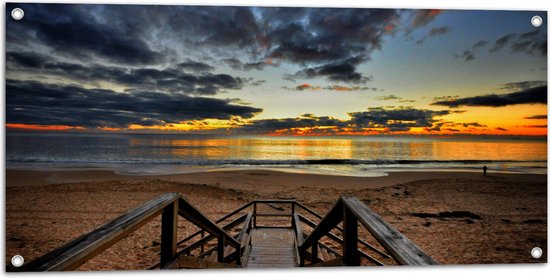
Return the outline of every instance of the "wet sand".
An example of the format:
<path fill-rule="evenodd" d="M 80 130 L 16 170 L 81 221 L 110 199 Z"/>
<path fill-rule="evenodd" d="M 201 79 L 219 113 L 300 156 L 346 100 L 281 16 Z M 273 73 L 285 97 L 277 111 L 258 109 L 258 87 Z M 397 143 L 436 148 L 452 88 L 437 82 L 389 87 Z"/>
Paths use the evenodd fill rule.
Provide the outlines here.
<path fill-rule="evenodd" d="M 355 195 L 439 262 L 445 264 L 513 263 L 546 262 L 547 230 L 547 175 L 515 174 L 490 174 L 485 178 L 481 173 L 461 172 L 392 172 L 386 177 L 352 177 L 300 174 L 256 170 L 223 171 L 157 176 L 126 176 L 103 170 L 34 171 L 20 170 L 6 170 L 6 264 L 14 254 L 21 254 L 29 261 L 82 234 L 89 231 L 152 198 L 166 192 L 180 192 L 211 219 L 216 219 L 253 199 L 278 199 L 293 198 L 324 215 L 340 195 Z M 144 269 L 158 262 L 158 243 L 160 236 L 160 217 L 153 220 L 81 267 L 80 270 L 105 269 Z M 178 238 L 182 238 L 197 229 L 190 224 L 179 220 Z M 541 259 L 532 259 L 529 252 L 535 246 L 541 246 L 545 252 Z"/>

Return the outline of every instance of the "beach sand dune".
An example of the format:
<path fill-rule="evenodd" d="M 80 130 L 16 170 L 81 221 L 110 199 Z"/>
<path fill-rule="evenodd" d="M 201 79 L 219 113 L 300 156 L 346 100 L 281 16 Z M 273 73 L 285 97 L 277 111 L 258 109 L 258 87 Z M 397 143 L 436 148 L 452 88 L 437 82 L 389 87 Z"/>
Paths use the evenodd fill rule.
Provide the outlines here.
<path fill-rule="evenodd" d="M 84 233 L 165 192 L 180 192 L 193 204 L 214 220 L 253 199 L 273 199 L 294 198 L 324 215 L 340 195 L 358 197 L 439 262 L 445 264 L 511 263 L 546 262 L 546 251 L 541 259 L 532 259 L 529 251 L 537 245 L 545 250 L 547 243 L 547 175 L 505 174 L 494 174 L 484 177 L 481 173 L 453 172 L 395 172 L 386 177 L 366 178 L 287 173 L 270 171 L 223 171 L 161 176 L 123 176 L 104 170 L 41 171 L 6 170 L 6 265 L 14 254 L 21 254 L 29 261 Z M 144 269 L 156 263 L 160 233 L 160 216 L 82 266 L 79 270 L 114 269 Z M 187 222 L 179 221 L 179 239 L 192 233 L 198 229 Z"/>

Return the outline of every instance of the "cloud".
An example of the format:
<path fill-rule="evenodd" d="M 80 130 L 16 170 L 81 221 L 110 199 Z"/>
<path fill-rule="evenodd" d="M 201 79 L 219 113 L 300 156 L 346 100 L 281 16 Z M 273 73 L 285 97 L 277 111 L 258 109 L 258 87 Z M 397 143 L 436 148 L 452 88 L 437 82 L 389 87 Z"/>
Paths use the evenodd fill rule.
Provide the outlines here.
<path fill-rule="evenodd" d="M 303 83 L 291 88 L 290 88 L 286 86 L 281 87 L 286 90 L 295 91 L 316 90 L 338 91 L 341 92 L 359 91 L 372 90 L 376 92 L 377 88 L 371 88 L 363 86 L 344 86 L 335 84 L 323 87 L 311 85 L 307 83 Z"/>
<path fill-rule="evenodd" d="M 539 81 L 531 81 L 511 82 L 505 83 L 503 87 L 500 89 L 509 90 L 523 90 L 535 87 L 547 86 L 547 82 L 542 80 L 537 80 Z"/>
<path fill-rule="evenodd" d="M 323 127 L 340 128 L 347 126 L 347 122 L 334 118 L 326 116 L 321 116 L 319 117 L 312 114 L 305 114 L 300 117 L 294 118 L 272 119 L 268 119 L 256 120 L 250 123 L 236 129 L 236 132 L 253 133 L 259 133 L 261 134 L 287 131 L 288 132 L 294 129 Z"/>
<path fill-rule="evenodd" d="M 462 53 L 463 54 L 457 55 L 455 55 L 455 58 L 461 58 L 465 60 L 463 61 L 471 61 L 475 59 L 475 57 L 472 51 L 468 50 L 467 50 Z"/>
<path fill-rule="evenodd" d="M 411 25 L 413 28 L 417 28 L 428 24 L 434 20 L 438 15 L 442 13 L 442 10 L 430 9 L 426 10 L 414 10 L 412 16 Z"/>
<path fill-rule="evenodd" d="M 492 48 L 488 51 L 493 52 L 497 52 L 503 50 L 501 49 L 509 48 L 512 53 L 522 53 L 535 56 L 547 56 L 547 42 L 546 33 L 539 30 L 534 30 L 536 31 L 532 31 L 520 34 L 514 33 L 508 34 L 496 40 Z"/>
<path fill-rule="evenodd" d="M 236 58 L 229 58 L 225 59 L 222 59 L 222 62 L 224 62 L 233 69 L 236 70 L 246 71 L 255 70 L 262 70 L 267 66 L 277 66 L 276 64 L 269 60 L 256 62 L 246 63 L 244 63 L 240 60 Z"/>
<path fill-rule="evenodd" d="M 150 65 L 162 63 L 166 53 L 152 48 L 142 36 L 130 31 L 130 26 L 123 26 L 111 20 L 104 21 L 94 15 L 98 6 L 71 5 L 41 4 L 22 4 L 18 3 L 17 6 L 25 10 L 25 19 L 20 21 L 7 20 L 6 37 L 11 38 L 19 36 L 18 43 L 33 44 L 38 43 L 63 56 L 75 58 L 83 61 L 97 59 L 102 59 L 111 63 L 130 65 Z M 132 26 L 131 29 L 138 30 L 139 26 Z M 132 17 L 127 14 L 120 17 Z"/>
<path fill-rule="evenodd" d="M 396 108 L 380 107 L 370 108 L 366 111 L 348 113 L 351 119 L 343 120 L 325 116 L 318 116 L 311 114 L 304 114 L 299 117 L 294 118 L 272 119 L 253 120 L 242 126 L 235 128 L 234 132 L 241 133 L 254 133 L 267 134 L 271 133 L 286 134 L 312 134 L 323 135 L 353 132 L 367 132 L 374 129 L 381 130 L 387 132 L 409 131 L 412 127 L 430 128 L 434 126 L 437 122 L 438 117 L 451 114 L 453 111 L 446 110 L 438 111 L 417 109 L 410 107 L 400 107 Z M 477 123 L 466 123 L 467 126 L 481 125 Z"/>
<path fill-rule="evenodd" d="M 487 45 L 488 43 L 489 42 L 485 40 L 481 40 L 477 42 L 473 45 L 472 49 L 476 49 L 481 48 Z"/>
<path fill-rule="evenodd" d="M 436 111 L 424 109 L 418 109 L 410 107 L 402 107 L 395 109 L 388 109 L 380 107 L 370 108 L 366 111 L 362 112 L 356 112 L 348 113 L 351 118 L 350 122 L 353 126 L 361 128 L 386 128 L 390 131 L 408 131 L 413 127 L 431 127 L 437 120 L 434 118 L 451 114 L 452 112 L 448 110 Z"/>
<path fill-rule="evenodd" d="M 28 52 L 15 52 L 11 51 L 6 54 L 8 72 L 23 72 L 27 74 L 51 75 L 82 82 L 110 82 L 126 86 L 134 90 L 163 90 L 171 92 L 205 95 L 214 95 L 225 89 L 241 89 L 244 85 L 244 79 L 226 74 L 216 74 L 208 72 L 213 68 L 205 63 L 188 60 L 175 66 L 162 69 L 145 67 L 141 68 L 132 68 L 92 64 L 88 65 L 55 61 L 54 57 L 48 57 Z M 184 68 L 193 72 L 185 72 Z"/>
<path fill-rule="evenodd" d="M 22 81 L 8 79 L 6 83 L 6 119 L 8 123 L 46 125 L 59 125 L 76 126 L 92 128 L 102 127 L 123 128 L 133 124 L 147 126 L 179 123 L 183 121 L 194 120 L 213 119 L 228 120 L 236 117 L 246 119 L 250 118 L 261 112 L 263 109 L 242 105 L 232 104 L 233 100 L 228 100 L 199 97 L 192 97 L 184 94 L 147 91 L 138 91 L 127 93 L 120 93 L 104 89 L 88 89 L 75 85 L 67 85 L 51 84 L 34 81 Z"/>
<path fill-rule="evenodd" d="M 201 73 L 202 72 L 210 72 L 214 70 L 214 67 L 211 66 L 205 63 L 201 62 L 194 61 L 190 59 L 186 59 L 186 61 L 178 64 L 177 67 L 183 70 L 189 70 L 189 71 Z"/>
<path fill-rule="evenodd" d="M 430 30 L 429 35 L 432 36 L 437 36 L 445 34 L 449 32 L 449 28 L 446 26 L 443 26 L 439 27 L 435 27 Z"/>
<path fill-rule="evenodd" d="M 368 82 L 373 78 L 366 76 L 364 76 L 356 71 L 356 65 L 362 62 L 365 59 L 362 57 L 354 57 L 347 60 L 340 62 L 325 64 L 317 67 L 309 68 L 304 69 L 299 71 L 292 75 L 287 76 L 293 79 L 308 79 L 321 77 L 326 79 L 330 81 L 352 83 L 359 83 L 363 84 Z"/>
<path fill-rule="evenodd" d="M 295 88 L 295 90 L 301 91 L 306 90 L 318 90 L 321 88 L 317 86 L 313 86 L 309 84 L 300 84 L 302 85 L 297 85 Z"/>
<path fill-rule="evenodd" d="M 501 107 L 510 105 L 525 104 L 547 104 L 547 86 L 542 86 L 540 87 L 531 88 L 512 93 L 496 95 L 498 94 L 489 94 L 480 96 L 461 98 L 450 100 L 435 101 L 430 105 L 438 105 L 451 107 L 470 106 Z"/>
<path fill-rule="evenodd" d="M 547 119 L 547 115 L 532 115 L 534 116 L 530 116 L 523 118 L 526 119 L 542 119 L 546 120 Z"/>
<path fill-rule="evenodd" d="M 497 127 L 494 129 L 501 131 L 507 131 L 509 130 L 501 127 Z"/>
<path fill-rule="evenodd" d="M 547 128 L 547 125 L 525 125 L 521 127 L 530 128 Z"/>
<path fill-rule="evenodd" d="M 378 100 L 387 101 L 394 100 L 400 103 L 409 103 L 416 102 L 416 100 L 409 99 L 405 99 L 401 97 L 396 96 L 392 94 L 393 95 L 380 96 L 375 99 Z"/>

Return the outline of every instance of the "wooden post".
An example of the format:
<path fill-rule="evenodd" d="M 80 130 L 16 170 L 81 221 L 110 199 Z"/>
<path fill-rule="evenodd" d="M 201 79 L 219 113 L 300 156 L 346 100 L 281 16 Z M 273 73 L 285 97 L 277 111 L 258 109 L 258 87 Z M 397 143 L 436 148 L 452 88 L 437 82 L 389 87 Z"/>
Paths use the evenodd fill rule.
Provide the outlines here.
<path fill-rule="evenodd" d="M 161 263 L 160 261 L 161 268 L 165 266 L 172 261 L 175 257 L 177 250 L 177 229 L 178 207 L 178 202 L 174 202 L 169 205 L 165 207 L 162 213 L 162 217 L 161 236 Z"/>
<path fill-rule="evenodd" d="M 344 206 L 343 215 L 343 261 L 345 265 L 352 266 L 360 266 L 360 258 L 358 252 L 358 223 L 357 218 L 349 208 L 345 207 Z"/>
<path fill-rule="evenodd" d="M 204 245 L 203 243 L 200 247 L 200 253 L 201 255 L 204 251 Z M 201 239 L 204 238 L 204 230 L 201 230 Z"/>
<path fill-rule="evenodd" d="M 217 257 L 218 262 L 223 263 L 224 261 L 224 253 L 225 241 L 225 237 L 224 235 L 220 235 L 220 237 L 218 237 L 217 253 L 218 259 Z"/>
<path fill-rule="evenodd" d="M 258 203 L 254 202 L 253 207 L 253 217 L 254 215 L 253 222 L 253 228 L 256 228 L 256 220 L 257 208 L 257 204 Z"/>
<path fill-rule="evenodd" d="M 316 240 L 312 242 L 312 247 L 311 245 L 312 250 L 311 254 L 312 258 L 311 259 L 311 263 L 314 264 L 318 262 L 319 262 L 318 257 L 318 240 Z"/>

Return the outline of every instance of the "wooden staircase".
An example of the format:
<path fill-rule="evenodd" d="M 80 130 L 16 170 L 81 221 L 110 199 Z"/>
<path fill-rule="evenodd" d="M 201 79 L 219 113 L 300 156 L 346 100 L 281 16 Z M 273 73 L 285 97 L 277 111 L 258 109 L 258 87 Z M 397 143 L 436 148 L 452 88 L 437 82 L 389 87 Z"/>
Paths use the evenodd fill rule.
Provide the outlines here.
<path fill-rule="evenodd" d="M 341 197 L 324 217 L 295 200 L 254 200 L 213 222 L 178 193 L 168 193 L 152 200 L 87 234 L 81 236 L 19 268 L 7 266 L 7 271 L 46 271 L 73 270 L 155 217 L 161 213 L 162 230 L 159 262 L 147 269 L 186 268 L 233 268 L 237 267 L 258 268 L 274 268 L 307 266 L 384 265 L 400 264 L 407 265 L 426 265 L 437 264 L 433 259 L 359 200 L 354 197 Z M 181 217 L 197 226 L 199 230 L 181 240 L 177 240 L 177 220 Z"/>

